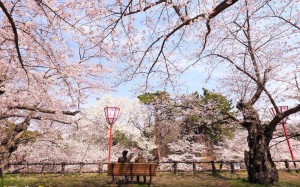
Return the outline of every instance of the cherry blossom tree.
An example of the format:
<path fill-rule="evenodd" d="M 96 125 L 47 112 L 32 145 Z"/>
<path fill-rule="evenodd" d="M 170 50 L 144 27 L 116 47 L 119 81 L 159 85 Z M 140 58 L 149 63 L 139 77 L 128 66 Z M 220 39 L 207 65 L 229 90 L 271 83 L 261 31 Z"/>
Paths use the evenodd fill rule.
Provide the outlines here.
<path fill-rule="evenodd" d="M 298 27 L 290 23 L 297 22 L 298 17 L 296 14 L 297 7 L 294 1 L 283 2 L 279 5 L 272 2 L 266 2 L 246 1 L 241 4 L 242 12 L 230 18 L 220 17 L 224 24 L 220 29 L 218 33 L 212 33 L 216 40 L 217 46 L 212 46 L 206 57 L 212 57 L 209 61 L 215 60 L 219 63 L 228 63 L 231 73 L 228 77 L 228 81 L 223 81 L 232 93 L 237 93 L 237 108 L 242 113 L 243 119 L 238 122 L 248 130 L 248 141 L 249 151 L 245 158 L 246 166 L 248 166 L 248 178 L 250 182 L 268 184 L 278 180 L 278 173 L 275 165 L 272 160 L 269 145 L 276 127 L 280 121 L 289 115 L 300 112 L 298 79 L 299 73 L 299 61 L 297 55 L 299 52 L 299 41 L 297 38 L 300 33 Z M 269 121 L 263 119 L 264 113 L 268 113 L 271 107 L 275 108 L 277 115 Z M 292 105 L 288 111 L 280 112 L 278 105 L 285 101 L 289 101 Z M 277 17 L 285 17 L 290 21 L 285 21 Z M 228 46 L 227 50 L 224 46 Z M 262 108 L 266 110 L 258 110 Z"/>
<path fill-rule="evenodd" d="M 137 157 L 137 151 L 142 150 L 147 157 L 152 158 L 151 151 L 156 148 L 153 135 L 154 127 L 150 110 L 145 106 L 140 103 L 138 99 L 133 99 L 118 97 L 114 98 L 108 95 L 106 95 L 94 105 L 91 106 L 89 114 L 90 116 L 89 118 L 93 121 L 94 125 L 97 125 L 101 130 L 104 135 L 105 141 L 104 139 L 105 145 L 104 149 L 108 149 L 109 130 L 109 126 L 106 121 L 104 114 L 104 108 L 107 106 L 116 106 L 120 107 L 120 114 L 118 119 L 113 126 L 112 131 L 112 143 L 116 145 L 111 146 L 113 147 L 116 146 L 125 148 L 131 150 Z M 117 152 L 113 152 L 112 154 L 116 158 L 121 155 L 120 147 Z"/>
<path fill-rule="evenodd" d="M 148 108 L 139 103 L 138 99 L 132 99 L 120 97 L 113 97 L 109 95 L 105 95 L 96 103 L 89 106 L 75 117 L 82 118 L 75 126 L 67 126 L 64 124 L 54 123 L 56 124 L 47 123 L 43 125 L 35 126 L 39 135 L 32 139 L 28 144 L 21 144 L 17 150 L 13 152 L 10 158 L 10 162 L 84 162 L 107 162 L 108 154 L 109 126 L 106 121 L 103 109 L 107 106 L 119 106 L 122 110 L 119 118 L 113 126 L 112 139 L 113 141 L 111 153 L 111 160 L 116 161 L 121 156 L 122 150 L 126 149 L 136 157 L 139 150 L 143 150 L 144 154 L 148 159 L 152 159 L 152 150 L 156 148 L 153 137 L 147 134 L 153 134 L 154 126 L 149 118 L 150 114 Z M 119 142 L 116 136 L 120 134 L 125 137 Z M 12 171 L 20 168 L 9 167 Z M 125 140 L 131 140 L 127 145 Z M 94 168 L 88 166 L 88 171 Z"/>
<path fill-rule="evenodd" d="M 94 20 L 95 14 L 100 11 L 100 7 L 94 8 L 94 2 L 84 3 L 86 2 L 67 1 L 63 2 L 55 1 L 30 0 L 14 1 L 6 1 L 0 0 L 0 69 L 0 124 L 3 125 L 8 121 L 15 123 L 16 125 L 13 131 L 5 137 L 0 146 L 0 159 L 1 169 L 3 169 L 7 163 L 7 159 L 18 146 L 21 138 L 30 125 L 39 125 L 49 121 L 66 124 L 72 124 L 76 119 L 75 115 L 79 113 L 88 96 L 93 93 L 100 93 L 106 89 L 104 77 L 111 71 L 112 63 L 109 68 L 102 60 L 107 55 L 104 51 L 107 45 L 98 45 L 99 40 L 103 37 L 101 32 L 96 32 L 87 24 L 90 20 Z M 33 121 L 41 121 L 41 123 L 36 123 Z"/>

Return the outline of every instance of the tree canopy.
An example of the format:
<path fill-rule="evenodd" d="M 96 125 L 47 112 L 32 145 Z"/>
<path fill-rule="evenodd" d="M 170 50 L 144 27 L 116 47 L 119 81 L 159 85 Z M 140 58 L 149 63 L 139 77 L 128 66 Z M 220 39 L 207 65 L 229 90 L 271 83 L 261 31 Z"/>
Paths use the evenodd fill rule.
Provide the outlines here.
<path fill-rule="evenodd" d="M 206 142 L 210 142 L 216 145 L 222 144 L 226 139 L 230 139 L 233 137 L 234 129 L 238 127 L 234 126 L 233 120 L 228 119 L 228 115 L 234 116 L 233 107 L 232 102 L 226 98 L 226 97 L 219 93 L 212 92 L 208 90 L 203 88 L 203 95 L 200 95 L 196 92 L 193 93 L 193 98 L 192 102 L 198 103 L 197 106 L 204 109 L 199 109 L 200 112 L 191 114 L 187 114 L 186 118 L 182 124 L 182 134 L 185 135 L 192 133 L 199 134 L 203 134 Z"/>

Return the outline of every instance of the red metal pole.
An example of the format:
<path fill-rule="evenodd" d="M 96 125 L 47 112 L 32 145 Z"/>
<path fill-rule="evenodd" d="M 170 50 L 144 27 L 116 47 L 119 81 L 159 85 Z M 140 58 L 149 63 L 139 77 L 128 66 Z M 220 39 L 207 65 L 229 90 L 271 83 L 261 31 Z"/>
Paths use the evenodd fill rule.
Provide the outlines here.
<path fill-rule="evenodd" d="M 289 140 L 285 126 L 285 125 L 286 124 L 282 123 L 284 130 L 287 142 L 288 142 L 289 149 L 292 157 L 292 160 L 294 160 L 294 156 L 292 150 Z M 296 169 L 296 164 L 294 161 L 294 166 Z"/>
<path fill-rule="evenodd" d="M 110 132 L 109 145 L 109 154 L 108 161 L 110 164 L 110 157 L 111 143 L 111 135 L 112 129 L 112 125 L 110 125 Z"/>

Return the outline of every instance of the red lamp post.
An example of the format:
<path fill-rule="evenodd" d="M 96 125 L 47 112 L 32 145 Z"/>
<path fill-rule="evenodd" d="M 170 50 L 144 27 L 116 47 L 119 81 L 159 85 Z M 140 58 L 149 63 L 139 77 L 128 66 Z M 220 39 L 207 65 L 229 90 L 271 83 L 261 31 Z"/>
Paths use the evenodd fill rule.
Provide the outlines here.
<path fill-rule="evenodd" d="M 293 161 L 294 159 L 294 157 L 293 153 L 289 140 L 285 126 L 285 124 L 288 118 L 288 116 L 286 117 L 282 120 L 279 122 L 282 124 L 285 134 L 286 138 L 289 148 L 291 155 Z M 288 106 L 279 106 L 279 109 L 281 113 L 282 113 L 288 110 Z M 276 112 L 275 108 L 271 108 L 270 111 L 274 118 L 276 116 Z M 294 166 L 296 169 L 296 164 L 294 161 Z"/>
<path fill-rule="evenodd" d="M 108 162 L 110 162 L 110 158 L 111 142 L 111 137 L 112 127 L 116 120 L 118 119 L 120 111 L 120 108 L 116 107 L 105 107 L 104 110 L 106 119 L 110 126 L 110 130 L 109 147 L 109 151 Z"/>

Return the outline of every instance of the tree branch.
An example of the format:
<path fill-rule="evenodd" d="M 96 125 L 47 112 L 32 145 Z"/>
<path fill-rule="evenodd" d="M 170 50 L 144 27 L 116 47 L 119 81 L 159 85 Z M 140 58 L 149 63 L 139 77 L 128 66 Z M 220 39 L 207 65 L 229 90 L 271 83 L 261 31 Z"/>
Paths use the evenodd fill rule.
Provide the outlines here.
<path fill-rule="evenodd" d="M 208 19 L 212 19 L 213 18 L 223 11 L 224 10 L 236 3 L 239 0 L 226 0 L 222 2 L 216 7 L 214 7 L 216 8 L 212 10 L 208 17 Z"/>
<path fill-rule="evenodd" d="M 289 24 L 299 30 L 300 30 L 300 28 L 297 24 L 296 26 L 296 23 L 293 23 L 284 18 L 283 17 L 274 15 L 275 16 L 270 16 L 273 17 L 278 18 Z"/>
<path fill-rule="evenodd" d="M 57 111 L 46 109 L 36 107 L 32 106 L 24 105 L 17 105 L 15 106 L 11 106 L 7 108 L 12 109 L 19 109 L 24 110 L 35 111 L 43 113 L 52 114 L 57 114 Z M 81 111 L 62 111 L 62 114 L 67 115 L 74 116 L 80 112 Z"/>
<path fill-rule="evenodd" d="M 277 142 L 274 144 L 270 146 L 270 148 L 279 144 L 287 140 L 285 139 L 283 140 L 282 140 L 278 142 Z M 288 136 L 290 138 L 295 138 L 299 136 L 300 136 L 300 134 L 294 134 L 296 135 Z M 284 137 L 286 136 L 282 136 L 280 137 L 275 137 L 278 138 Z M 273 139 L 275 139 L 274 137 Z"/>
<path fill-rule="evenodd" d="M 181 16 L 182 23 L 180 24 L 172 30 L 166 35 L 164 36 L 162 35 L 155 40 L 147 49 L 144 53 L 143 56 L 134 72 L 135 74 L 141 65 L 145 57 L 149 50 L 153 47 L 155 43 L 159 42 L 163 37 L 164 39 L 161 45 L 160 49 L 155 60 L 152 64 L 147 74 L 146 83 L 147 86 L 148 82 L 149 75 L 152 71 L 158 61 L 160 56 L 163 52 L 164 47 L 168 38 L 169 38 L 179 30 L 185 26 L 189 25 L 195 21 L 200 18 L 207 19 L 206 23 L 207 31 L 205 35 L 205 39 L 203 47 L 201 51 L 201 54 L 205 48 L 205 46 L 207 42 L 208 35 L 209 35 L 211 30 L 209 24 L 210 20 L 229 7 L 238 1 L 239 0 L 225 0 L 217 6 L 207 14 L 199 14 L 192 18 L 188 18 L 186 15 L 184 18 Z M 154 6 L 162 3 L 166 1 L 165 0 L 156 1 L 153 5 L 145 7 L 143 10 L 144 11 Z M 131 12 L 124 15 L 124 16 L 127 15 L 137 13 L 142 11 L 140 10 L 136 10 L 138 11 Z M 180 17 L 181 13 L 179 12 L 178 11 L 178 7 L 175 7 L 175 11 Z"/>
<path fill-rule="evenodd" d="M 28 73 L 23 62 L 20 50 L 19 43 L 18 35 L 16 26 L 14 21 L 12 17 L 4 5 L 4 3 L 0 0 L 0 5 L 1 9 L 2 9 L 11 25 L 13 33 L 14 33 L 14 41 L 18 57 L 20 63 L 22 68 L 25 72 L 28 79 L 28 85 L 29 83 L 29 78 Z"/>
<path fill-rule="evenodd" d="M 276 115 L 273 119 L 268 125 L 268 128 L 272 130 L 273 131 L 274 131 L 276 127 L 280 122 L 282 120 L 286 117 L 292 114 L 296 113 L 300 111 L 300 104 L 298 104 L 298 105 L 282 113 L 280 113 L 280 112 L 276 114 Z"/>
<path fill-rule="evenodd" d="M 159 1 L 149 4 L 147 5 L 149 6 L 145 6 L 143 9 L 139 9 L 135 11 L 129 11 L 128 13 L 124 13 L 124 16 L 129 16 L 127 15 L 135 14 L 140 12 L 145 11 L 149 9 L 150 9 L 150 8 L 162 3 L 166 2 L 166 0 L 159 0 Z"/>

